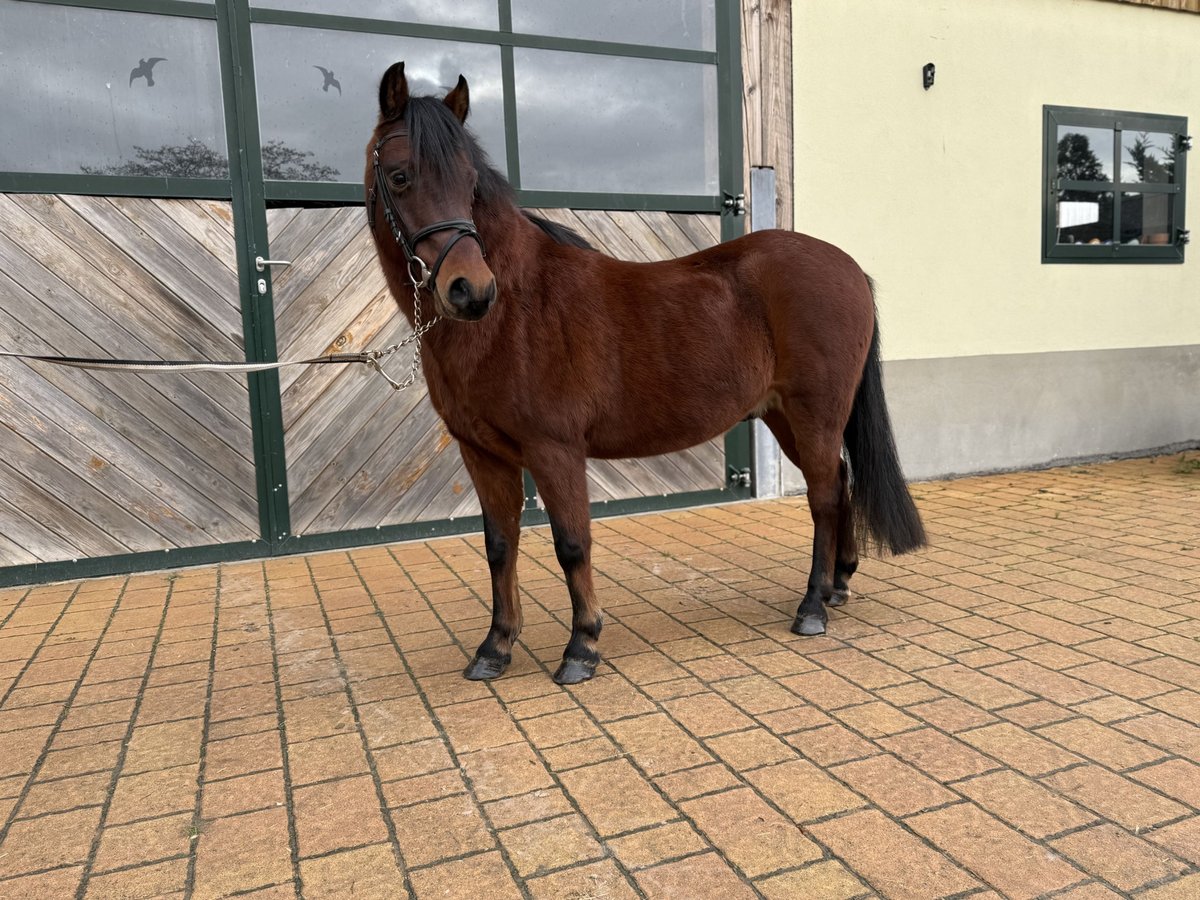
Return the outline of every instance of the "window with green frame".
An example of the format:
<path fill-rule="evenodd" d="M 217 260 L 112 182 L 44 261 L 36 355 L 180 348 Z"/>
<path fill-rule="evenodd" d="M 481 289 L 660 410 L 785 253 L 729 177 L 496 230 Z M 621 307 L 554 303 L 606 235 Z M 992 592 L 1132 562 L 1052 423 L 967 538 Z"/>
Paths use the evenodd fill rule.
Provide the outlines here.
<path fill-rule="evenodd" d="M 1069 107 L 1045 106 L 1044 111 L 1044 191 L 1042 262 L 1164 263 L 1183 262 L 1188 233 L 1184 225 L 1187 152 L 1190 146 L 1185 117 Z"/>
<path fill-rule="evenodd" d="M 11 127 L 0 131 L 0 189 L 170 196 L 231 196 L 231 153 L 257 151 L 267 203 L 360 203 L 364 141 L 377 116 L 377 80 L 389 64 L 403 58 L 414 93 L 443 94 L 463 73 L 471 84 L 472 109 L 468 124 L 527 205 L 572 205 L 719 213 L 722 173 L 740 168 L 740 160 L 721 160 L 722 117 L 734 122 L 718 92 L 735 57 L 720 41 L 736 6 L 732 0 L 674 0 L 669 5 L 629 0 L 348 0 L 340 4 L 299 0 L 0 0 L 0 72 L 9 88 L 0 103 Z M 220 35 L 223 21 L 244 37 L 233 51 Z"/>
<path fill-rule="evenodd" d="M 109 8 L 81 3 L 62 4 L 0 0 L 0 81 L 6 88 L 0 100 L 0 188 L 53 187 L 64 192 L 142 193 L 131 186 L 139 180 L 172 185 L 156 189 L 166 195 L 230 196 L 230 189 L 216 8 L 196 3 L 161 3 L 163 12 Z"/>

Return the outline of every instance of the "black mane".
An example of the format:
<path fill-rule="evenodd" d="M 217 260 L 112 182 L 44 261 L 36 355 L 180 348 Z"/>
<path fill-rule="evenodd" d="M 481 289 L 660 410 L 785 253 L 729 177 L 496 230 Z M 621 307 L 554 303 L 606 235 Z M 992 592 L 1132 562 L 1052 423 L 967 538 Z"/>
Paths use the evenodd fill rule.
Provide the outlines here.
<path fill-rule="evenodd" d="M 596 249 L 593 245 L 572 228 L 552 221 L 529 211 L 522 209 L 523 215 L 559 244 L 577 247 L 583 249 L 592 250 Z"/>
<path fill-rule="evenodd" d="M 434 170 L 445 171 L 453 166 L 461 152 L 466 151 L 478 174 L 477 194 L 479 202 L 485 204 L 506 203 L 517 206 L 515 191 L 504 176 L 494 166 L 475 138 L 457 119 L 445 103 L 434 97 L 412 97 L 405 106 L 402 119 L 408 131 L 414 170 L 418 172 L 427 164 Z M 522 214 L 558 243 L 585 249 L 595 249 L 588 241 L 571 228 L 550 221 L 540 216 L 521 209 Z"/>

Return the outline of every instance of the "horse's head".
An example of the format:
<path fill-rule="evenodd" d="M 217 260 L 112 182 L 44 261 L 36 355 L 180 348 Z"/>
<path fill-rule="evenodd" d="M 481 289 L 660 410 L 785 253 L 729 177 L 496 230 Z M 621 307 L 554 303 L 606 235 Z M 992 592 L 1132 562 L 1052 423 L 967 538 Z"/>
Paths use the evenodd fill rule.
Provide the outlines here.
<path fill-rule="evenodd" d="M 485 248 L 471 217 L 478 175 L 472 158 L 471 141 L 462 127 L 470 107 L 467 81 L 460 75 L 457 86 L 441 100 L 429 97 L 410 97 L 402 61 L 391 66 L 384 75 L 379 88 L 380 118 L 367 149 L 366 173 L 367 211 L 383 264 L 401 268 L 416 287 L 429 287 L 440 315 L 463 320 L 480 320 L 497 297 L 495 279 L 484 260 Z"/>

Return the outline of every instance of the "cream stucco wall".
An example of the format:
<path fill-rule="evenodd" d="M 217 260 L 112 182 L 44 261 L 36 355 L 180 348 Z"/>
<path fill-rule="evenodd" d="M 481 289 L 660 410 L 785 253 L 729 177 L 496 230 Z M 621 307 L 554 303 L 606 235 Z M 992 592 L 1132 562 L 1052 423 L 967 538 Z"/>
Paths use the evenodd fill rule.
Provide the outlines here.
<path fill-rule="evenodd" d="M 794 0 L 795 229 L 824 238 L 850 252 L 877 281 L 886 358 L 907 359 L 1200 344 L 1200 241 L 1192 245 L 1184 265 L 1050 265 L 1040 263 L 1043 105 L 1090 107 L 1187 116 L 1191 132 L 1200 131 L 1200 16 L 1094 0 Z M 1200 154 L 1191 153 L 1187 220 L 1193 230 L 1200 221 Z M 937 67 L 936 85 L 926 93 L 921 84 L 921 67 L 931 60 Z"/>

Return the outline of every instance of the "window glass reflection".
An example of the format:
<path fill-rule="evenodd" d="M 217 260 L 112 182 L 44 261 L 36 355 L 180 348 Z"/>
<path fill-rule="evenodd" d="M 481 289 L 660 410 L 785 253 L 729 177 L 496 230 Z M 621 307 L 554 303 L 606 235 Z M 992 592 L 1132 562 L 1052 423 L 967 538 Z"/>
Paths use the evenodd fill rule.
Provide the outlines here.
<path fill-rule="evenodd" d="M 358 18 L 369 18 L 382 20 L 486 29 L 498 29 L 498 6 L 496 0 L 342 0 L 338 3 L 331 3 L 326 0 L 251 0 L 251 7 L 301 12 L 327 14 Z"/>
<path fill-rule="evenodd" d="M 1122 182 L 1163 183 L 1173 183 L 1176 163 L 1175 139 L 1173 134 L 1150 132 L 1122 131 L 1122 157 L 1121 178 Z"/>
<path fill-rule="evenodd" d="M 1114 236 L 1113 221 L 1114 194 L 1110 192 L 1063 191 L 1059 193 L 1057 204 L 1057 244 L 1111 244 Z"/>
<path fill-rule="evenodd" d="M 366 142 L 378 117 L 378 84 L 389 65 L 404 59 L 411 94 L 443 96 L 463 73 L 470 85 L 471 111 L 467 123 L 502 173 L 506 166 L 500 51 L 497 46 L 294 27 L 255 24 L 253 33 L 260 127 L 264 161 L 264 176 L 269 180 L 361 182 L 364 170 Z"/>
<path fill-rule="evenodd" d="M 0 171 L 58 173 L 228 178 L 228 166 L 215 21 L 0 0 L 0 121 Z"/>
<path fill-rule="evenodd" d="M 716 66 L 643 59 L 615 58 L 589 54 L 516 48 L 514 55 L 522 188 L 551 190 L 669 194 L 713 194 L 718 191 Z"/>
<path fill-rule="evenodd" d="M 715 50 L 715 0 L 658 0 L 654 2 L 638 0 L 512 0 L 513 27 L 516 32 L 688 49 Z"/>
<path fill-rule="evenodd" d="M 1114 131 L 1110 129 L 1090 127 L 1059 125 L 1058 130 L 1057 161 L 1058 177 L 1065 180 L 1086 181 L 1113 181 L 1113 158 Z"/>
<path fill-rule="evenodd" d="M 1174 201 L 1174 195 L 1163 193 L 1122 193 L 1120 241 L 1124 244 L 1164 245 L 1170 243 L 1172 205 Z"/>

